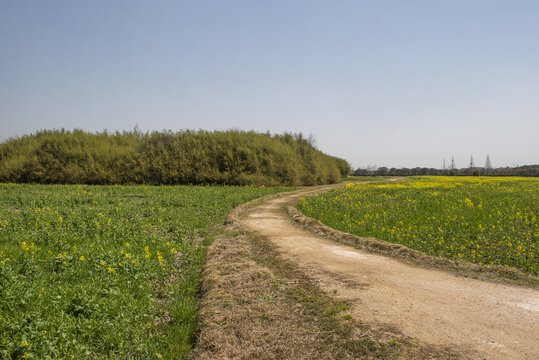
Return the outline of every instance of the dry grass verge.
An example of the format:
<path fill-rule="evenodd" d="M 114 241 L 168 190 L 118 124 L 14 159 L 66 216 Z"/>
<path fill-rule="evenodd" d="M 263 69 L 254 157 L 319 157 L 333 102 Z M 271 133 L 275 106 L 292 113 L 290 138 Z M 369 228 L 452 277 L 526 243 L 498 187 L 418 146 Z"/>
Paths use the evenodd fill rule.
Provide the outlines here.
<path fill-rule="evenodd" d="M 344 302 L 333 301 L 305 287 L 304 280 L 275 270 L 272 265 L 272 254 L 244 234 L 235 236 L 224 234 L 217 237 L 209 251 L 203 286 L 203 299 L 199 315 L 199 330 L 197 345 L 191 355 L 191 359 L 349 359 L 370 355 L 374 358 L 391 358 L 396 349 L 379 345 L 368 337 L 354 339 L 352 328 L 339 322 L 338 315 L 347 307 Z"/>

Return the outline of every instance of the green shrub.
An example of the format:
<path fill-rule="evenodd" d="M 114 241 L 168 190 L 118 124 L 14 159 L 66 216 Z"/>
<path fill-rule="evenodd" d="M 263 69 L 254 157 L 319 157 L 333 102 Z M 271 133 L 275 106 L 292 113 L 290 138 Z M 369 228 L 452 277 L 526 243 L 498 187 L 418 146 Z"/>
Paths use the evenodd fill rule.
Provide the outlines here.
<path fill-rule="evenodd" d="M 310 185 L 334 183 L 350 173 L 350 166 L 345 160 L 326 155 L 314 147 L 312 141 L 299 134 L 272 135 L 234 130 L 222 131 L 170 131 L 145 133 L 137 130 L 111 133 L 106 131 L 95 134 L 79 130 L 70 131 L 60 130 L 44 130 L 31 135 L 10 139 L 0 145 L 0 182 L 60 184 L 178 184 L 285 185 Z"/>

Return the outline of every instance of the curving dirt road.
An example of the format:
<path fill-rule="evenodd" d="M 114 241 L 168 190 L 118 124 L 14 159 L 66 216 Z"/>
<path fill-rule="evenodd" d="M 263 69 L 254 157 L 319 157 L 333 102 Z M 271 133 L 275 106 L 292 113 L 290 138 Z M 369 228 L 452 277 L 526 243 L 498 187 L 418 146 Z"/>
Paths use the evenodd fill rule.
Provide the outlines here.
<path fill-rule="evenodd" d="M 248 231 L 263 235 L 280 249 L 285 257 L 291 259 L 315 279 L 327 291 L 349 300 L 352 306 L 350 315 L 375 327 L 391 327 L 423 344 L 450 348 L 457 357 L 475 359 L 539 359 L 539 290 L 458 277 L 449 273 L 405 264 L 395 259 L 365 252 L 321 238 L 304 230 L 291 222 L 283 209 L 285 205 L 310 191 L 285 194 L 251 209 L 242 223 Z"/>

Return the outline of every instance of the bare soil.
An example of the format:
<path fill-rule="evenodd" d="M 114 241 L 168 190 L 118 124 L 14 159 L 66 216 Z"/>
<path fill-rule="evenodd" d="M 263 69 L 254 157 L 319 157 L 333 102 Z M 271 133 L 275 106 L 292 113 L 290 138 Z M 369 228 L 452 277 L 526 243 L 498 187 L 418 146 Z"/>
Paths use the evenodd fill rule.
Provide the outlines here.
<path fill-rule="evenodd" d="M 440 353 L 432 358 L 509 359 L 539 359 L 539 289 L 457 276 L 454 273 L 415 265 L 393 258 L 343 245 L 306 231 L 291 220 L 284 209 L 298 198 L 313 190 L 304 190 L 277 197 L 251 208 L 240 222 L 254 236 L 262 237 L 271 243 L 285 260 L 295 264 L 302 272 L 315 281 L 322 290 L 348 302 L 352 306 L 347 312 L 359 323 L 366 323 L 373 332 L 386 328 L 395 329 L 421 348 L 452 349 Z"/>

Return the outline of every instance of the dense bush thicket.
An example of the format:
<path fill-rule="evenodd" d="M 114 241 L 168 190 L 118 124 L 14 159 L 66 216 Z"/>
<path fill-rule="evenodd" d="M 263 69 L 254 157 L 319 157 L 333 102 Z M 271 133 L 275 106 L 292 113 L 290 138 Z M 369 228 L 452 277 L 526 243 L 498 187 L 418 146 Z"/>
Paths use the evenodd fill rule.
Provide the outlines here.
<path fill-rule="evenodd" d="M 87 184 L 189 184 L 278 185 L 309 185 L 334 183 L 350 173 L 350 165 L 344 160 L 326 155 L 314 147 L 311 141 L 298 134 L 273 135 L 233 130 L 219 131 L 142 132 L 137 130 L 111 133 L 106 131 L 94 134 L 83 131 L 45 130 L 34 134 L 8 140 L 0 145 L 0 182 L 36 183 Z"/>

